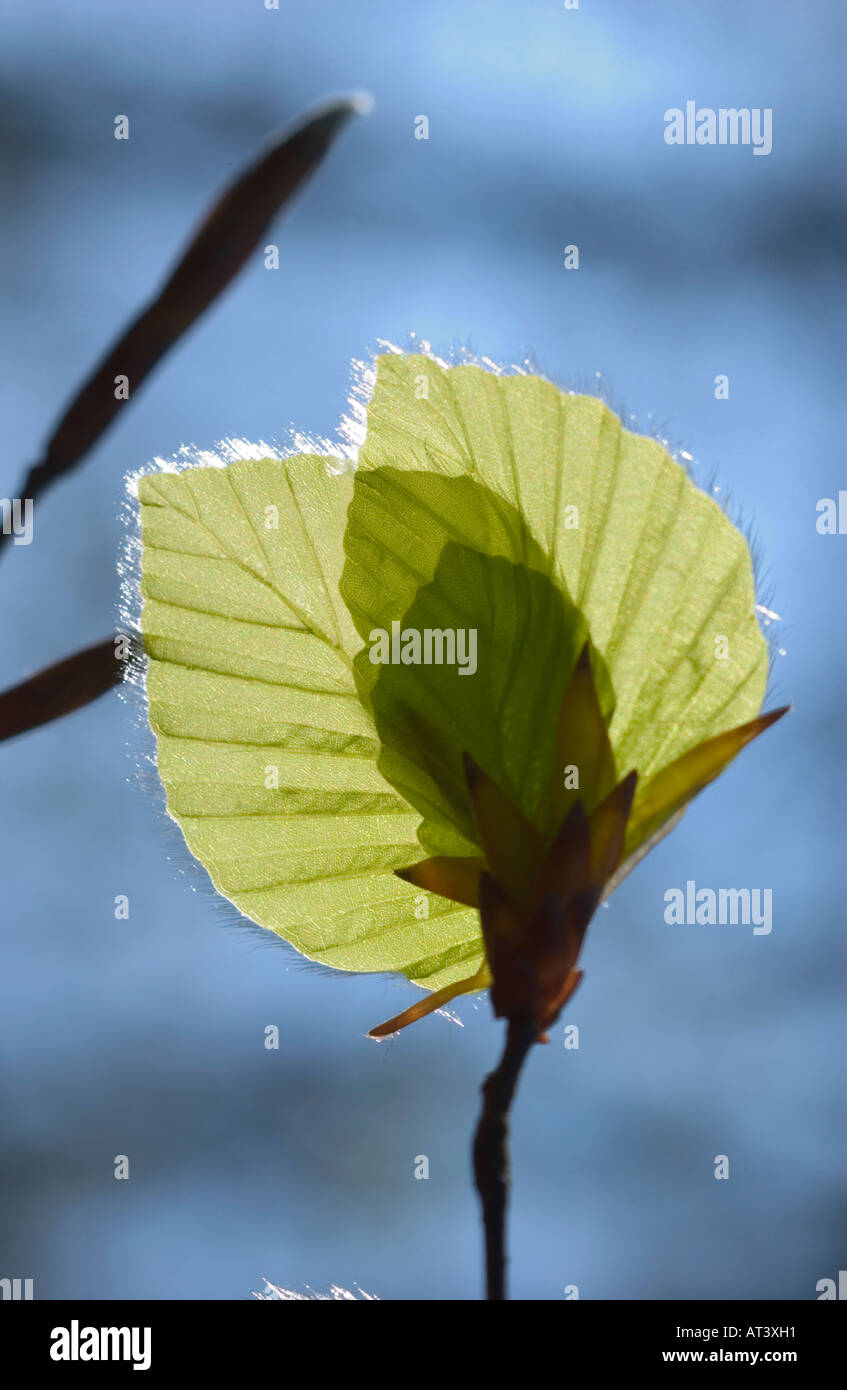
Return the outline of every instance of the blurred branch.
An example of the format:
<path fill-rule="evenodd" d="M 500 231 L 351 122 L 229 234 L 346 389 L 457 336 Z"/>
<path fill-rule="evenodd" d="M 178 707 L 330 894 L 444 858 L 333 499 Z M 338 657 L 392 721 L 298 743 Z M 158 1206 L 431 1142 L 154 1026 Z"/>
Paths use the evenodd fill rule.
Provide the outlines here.
<path fill-rule="evenodd" d="M 102 641 L 55 664 L 0 695 L 0 740 L 8 739 L 73 711 L 92 701 L 122 680 L 129 660 L 139 657 L 142 651 L 140 642 L 123 634 L 114 634 Z"/>
<path fill-rule="evenodd" d="M 368 99 L 354 96 L 329 102 L 291 129 L 237 179 L 211 210 L 156 299 L 135 320 L 81 388 L 53 432 L 43 458 L 31 468 L 19 496 L 35 499 L 46 487 L 75 467 L 112 421 L 126 401 L 115 397 L 115 377 L 127 376 L 132 396 L 158 362 L 228 285 L 252 253 L 273 217 L 317 166 L 351 117 L 368 109 Z M 9 537 L 0 532 L 0 549 Z"/>
<path fill-rule="evenodd" d="M 127 376 L 131 396 L 160 360 L 223 291 L 252 254 L 272 219 L 314 170 L 352 116 L 369 110 L 369 97 L 353 96 L 329 101 L 284 134 L 228 188 L 212 208 L 155 300 L 136 318 L 79 391 L 54 430 L 42 459 L 30 470 L 19 497 L 36 499 L 49 485 L 77 466 L 126 402 L 115 395 L 115 377 Z M 52 666 L 0 695 L 0 742 L 70 712 L 99 697 L 122 679 L 126 661 L 116 655 L 117 637 L 113 636 Z M 0 530 L 0 551 L 13 533 Z M 132 656 L 142 649 L 133 639 Z"/>

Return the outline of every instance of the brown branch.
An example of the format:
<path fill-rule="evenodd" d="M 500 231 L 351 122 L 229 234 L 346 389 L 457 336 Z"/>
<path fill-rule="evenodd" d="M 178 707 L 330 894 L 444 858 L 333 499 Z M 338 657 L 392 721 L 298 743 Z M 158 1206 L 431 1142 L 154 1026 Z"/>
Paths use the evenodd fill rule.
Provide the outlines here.
<path fill-rule="evenodd" d="M 504 1050 L 497 1068 L 489 1074 L 482 1086 L 483 1107 L 473 1142 L 473 1167 L 476 1187 L 481 1199 L 484 1226 L 487 1300 L 506 1300 L 506 1214 L 510 1181 L 508 1138 L 510 1110 L 520 1072 L 529 1050 L 538 1037 L 538 1025 L 529 1017 L 508 1020 Z"/>
<path fill-rule="evenodd" d="M 132 392 L 233 279 L 255 249 L 272 218 L 314 170 L 351 117 L 368 109 L 367 98 L 351 97 L 327 102 L 280 138 L 230 186 L 209 213 L 155 300 L 129 327 L 79 391 L 54 430 L 43 459 L 30 470 L 21 490 L 20 497 L 33 499 L 50 484 L 74 468 L 111 423 L 124 402 L 115 398 L 115 376 L 126 375 Z M 116 654 L 116 638 L 111 637 L 58 663 L 0 695 L 0 740 L 8 739 L 83 706 L 121 681 L 126 665 Z M 12 532 L 0 531 L 0 551 Z"/>
<path fill-rule="evenodd" d="M 141 648 L 135 638 L 127 639 L 116 633 L 97 644 L 75 654 L 42 671 L 11 689 L 0 694 L 0 740 L 11 738 L 75 710 L 97 698 L 122 680 L 129 660 L 139 655 Z M 128 653 L 122 658 L 120 654 L 125 644 Z"/>
<path fill-rule="evenodd" d="M 368 109 L 364 97 L 352 97 L 330 101 L 289 131 L 240 176 L 213 207 L 157 297 L 127 329 L 79 391 L 54 430 L 42 459 L 32 467 L 20 491 L 21 498 L 34 498 L 48 486 L 76 466 L 117 415 L 125 401 L 115 398 L 115 377 L 126 376 L 132 396 L 148 374 L 234 278 L 254 250 L 272 218 L 314 170 L 351 117 Z M 0 547 L 9 538 L 0 531 Z"/>

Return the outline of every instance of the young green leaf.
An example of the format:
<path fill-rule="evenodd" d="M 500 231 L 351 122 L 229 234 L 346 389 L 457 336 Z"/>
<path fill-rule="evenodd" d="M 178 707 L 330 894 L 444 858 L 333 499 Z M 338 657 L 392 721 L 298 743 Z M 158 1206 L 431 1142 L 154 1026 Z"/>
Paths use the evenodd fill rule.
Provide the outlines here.
<path fill-rule="evenodd" d="M 492 558 L 499 557 L 548 576 L 550 563 L 516 509 L 476 479 L 388 467 L 357 470 L 344 540 L 346 559 L 341 579 L 341 592 L 362 641 L 367 644 L 373 629 L 386 628 L 411 607 L 420 589 L 433 582 L 446 545 L 453 542 Z M 604 664 L 592 652 L 592 667 L 605 719 L 610 719 L 615 702 Z M 361 697 L 366 701 L 380 671 L 364 661 L 357 672 Z"/>
<path fill-rule="evenodd" d="M 642 781 L 707 738 L 757 716 L 767 683 L 768 651 L 757 622 L 750 552 L 744 537 L 657 441 L 628 432 L 609 408 L 595 398 L 565 393 L 537 376 L 500 376 L 470 364 L 446 369 L 424 355 L 385 354 L 379 358 L 359 470 L 393 468 L 475 479 L 516 510 L 545 559 L 548 572 L 585 616 L 593 645 L 606 661 L 616 702 L 609 733 L 619 768 L 637 768 Z"/>
<path fill-rule="evenodd" d="M 462 760 L 468 752 L 505 793 L 523 817 L 549 836 L 557 827 L 540 819 L 540 809 L 553 761 L 557 718 L 565 689 L 587 636 L 583 619 L 542 573 L 450 542 L 444 549 L 432 583 L 424 585 L 395 628 L 398 651 L 403 652 L 403 635 L 409 634 L 407 651 L 420 646 L 420 665 L 391 661 L 381 665 L 370 699 L 382 748 L 378 765 L 386 778 L 425 817 L 418 836 L 429 854 L 478 854 L 480 848 L 472 820 Z M 372 647 L 356 658 L 356 673 L 371 665 Z M 428 634 L 447 634 L 440 644 Z"/>
<path fill-rule="evenodd" d="M 148 476 L 142 482 L 144 637 L 151 719 L 170 811 L 220 891 L 307 956 L 348 970 L 398 970 L 434 993 L 375 1032 L 413 1021 L 459 992 L 490 984 L 493 950 L 498 1012 L 531 1007 L 542 1031 L 579 982 L 576 958 L 593 908 L 678 819 L 688 802 L 778 715 L 758 716 L 767 676 L 767 647 L 756 620 L 750 552 L 742 535 L 658 443 L 629 433 L 605 405 L 528 376 L 504 377 L 473 367 L 444 368 L 425 356 L 380 357 L 356 479 L 313 455 Z M 487 958 L 475 908 L 485 899 Z"/>
<path fill-rule="evenodd" d="M 169 811 L 219 891 L 256 922 L 275 931 L 309 958 L 352 971 L 397 970 L 434 989 L 477 969 L 483 954 L 475 913 L 435 898 L 427 922 L 415 919 L 415 889 L 390 872 L 420 857 L 416 831 L 420 817 L 385 781 L 377 767 L 379 744 L 372 719 L 356 696 L 351 661 L 360 644 L 338 590 L 343 557 L 342 537 L 352 486 L 351 475 L 331 475 L 323 458 L 305 456 L 149 475 L 139 482 L 143 536 L 143 637 L 149 661 L 147 682 L 149 709 Z"/>

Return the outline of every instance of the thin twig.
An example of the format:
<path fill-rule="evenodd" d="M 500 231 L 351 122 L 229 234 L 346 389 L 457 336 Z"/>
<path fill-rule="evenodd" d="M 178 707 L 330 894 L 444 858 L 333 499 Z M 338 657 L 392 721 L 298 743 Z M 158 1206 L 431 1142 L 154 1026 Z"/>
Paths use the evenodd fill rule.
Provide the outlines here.
<path fill-rule="evenodd" d="M 43 458 L 31 468 L 21 487 L 20 498 L 35 499 L 45 488 L 76 466 L 108 427 L 125 402 L 116 392 L 116 378 L 126 376 L 131 397 L 155 366 L 227 286 L 255 250 L 272 218 L 318 165 L 350 118 L 369 108 L 361 95 L 330 100 L 290 129 L 241 174 L 214 205 L 154 301 L 127 328 L 74 397 L 53 432 Z M 0 550 L 8 535 L 0 530 Z"/>
<path fill-rule="evenodd" d="M 508 1139 L 510 1110 L 520 1072 L 529 1050 L 538 1037 L 538 1028 L 531 1018 L 513 1018 L 508 1021 L 505 1046 L 498 1067 L 488 1075 L 482 1086 L 483 1106 L 473 1143 L 473 1164 L 475 1181 L 482 1205 L 485 1243 L 487 1300 L 506 1300 L 506 1250 L 505 1229 L 510 1177 Z"/>
<path fill-rule="evenodd" d="M 243 172 L 212 208 L 153 303 L 135 319 L 76 394 L 52 434 L 43 458 L 31 469 L 20 490 L 20 498 L 34 499 L 49 485 L 75 468 L 111 423 L 124 402 L 115 396 L 115 376 L 126 375 L 132 392 L 232 280 L 255 249 L 272 218 L 315 169 L 351 117 L 369 110 L 369 98 L 354 96 L 330 100 L 304 116 Z M 99 697 L 122 679 L 126 665 L 115 654 L 115 638 L 110 637 L 55 664 L 0 695 L 0 740 L 9 738 L 72 711 Z M 0 528 L 0 554 L 13 533 L 12 528 Z"/>
<path fill-rule="evenodd" d="M 69 657 L 36 674 L 13 688 L 0 693 L 0 740 L 8 739 L 78 709 L 121 682 L 126 672 L 129 659 L 136 660 L 141 656 L 141 647 L 137 639 L 121 634 L 113 634 L 99 643 Z"/>

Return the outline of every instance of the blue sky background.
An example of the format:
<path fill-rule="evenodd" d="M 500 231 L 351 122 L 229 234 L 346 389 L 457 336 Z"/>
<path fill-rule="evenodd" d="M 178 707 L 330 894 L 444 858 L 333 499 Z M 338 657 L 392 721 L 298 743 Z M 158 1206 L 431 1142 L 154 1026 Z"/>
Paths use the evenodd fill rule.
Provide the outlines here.
<path fill-rule="evenodd" d="M 550 3 L 461 0 L 314 4 L 87 0 L 83 8 L 42 0 L 6 12 L 0 62 L 0 395 L 5 436 L 0 493 L 13 497 L 69 394 L 157 283 L 209 200 L 278 125 L 329 92 L 368 89 L 375 112 L 351 128 L 275 234 L 282 269 L 266 272 L 259 257 L 126 409 L 82 470 L 37 507 L 35 543 L 7 551 L 0 577 L 2 685 L 106 634 L 116 623 L 124 477 L 156 456 L 234 436 L 284 441 L 289 428 L 331 437 L 346 404 L 351 359 L 414 330 L 442 352 L 465 343 L 500 361 L 534 353 L 548 376 L 578 388 L 601 374 L 612 399 L 692 452 L 753 527 L 778 631 L 771 704 L 791 699 L 796 711 L 741 758 L 594 920 L 583 957 L 587 978 L 552 1039 L 531 1058 L 515 1111 L 512 1239 L 514 1296 L 556 1300 L 574 1283 L 583 1298 L 815 1298 L 815 1284 L 847 1262 L 844 838 L 844 537 L 816 534 L 816 502 L 847 487 L 842 408 L 845 322 L 844 70 L 847 15 L 837 3 L 751 0 Z M 364 1039 L 368 1026 L 403 1006 L 410 992 L 388 978 L 331 978 L 231 925 L 169 824 L 143 770 L 149 747 L 132 706 L 114 696 L 2 748 L 5 885 L 0 942 L 0 1276 L 34 1277 L 37 1298 L 246 1298 L 265 1276 L 289 1288 L 358 1284 L 382 1298 L 476 1299 L 480 1289 L 479 1233 L 467 1159 L 479 1085 L 501 1042 L 485 1001 L 458 1005 L 464 1028 L 435 1017 L 381 1048 Z M 700 886 L 772 887 L 774 931 L 667 927 L 662 895 L 692 877 Z M 703 106 L 772 107 L 774 152 L 665 145 L 663 113 L 691 98 Z M 581 270 L 562 269 L 562 246 L 580 244 Z M 580 1051 L 563 1050 L 563 1023 L 580 1025 Z M 116 1153 L 130 1155 L 131 1181 L 113 1180 Z M 117 113 L 130 115 L 131 141 L 112 138 Z M 714 1155 L 730 1156 L 730 1181 L 713 1180 Z M 130 895 L 130 921 L 113 919 L 115 894 Z M 730 376 L 730 400 L 713 399 L 715 374 Z M 280 1051 L 263 1049 L 266 1024 L 279 1024 Z M 413 139 L 415 115 L 429 115 L 430 141 Z M 429 1155 L 430 1180 L 413 1179 L 415 1155 Z"/>

